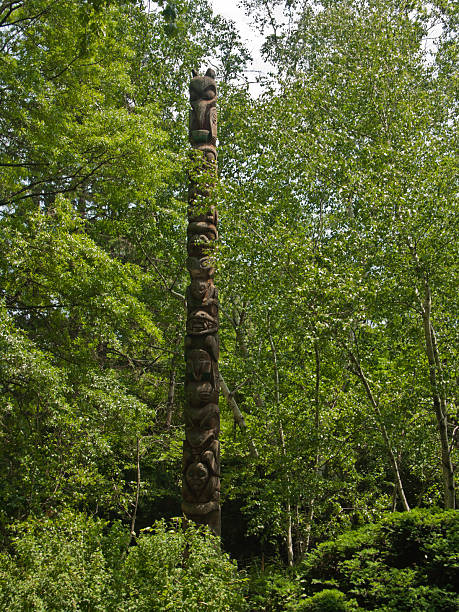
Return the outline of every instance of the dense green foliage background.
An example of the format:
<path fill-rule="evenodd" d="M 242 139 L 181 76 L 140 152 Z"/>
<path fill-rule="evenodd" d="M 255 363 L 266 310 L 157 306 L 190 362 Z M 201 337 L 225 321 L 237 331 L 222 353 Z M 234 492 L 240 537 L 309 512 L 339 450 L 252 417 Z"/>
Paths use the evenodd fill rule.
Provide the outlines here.
<path fill-rule="evenodd" d="M 338 567 L 326 568 L 324 548 L 305 556 L 317 544 L 364 525 L 374 574 L 361 578 L 381 585 L 386 548 L 371 524 L 400 509 L 437 534 L 435 521 L 412 512 L 415 507 L 455 507 L 454 475 L 458 445 L 457 396 L 458 369 L 457 48 L 457 8 L 453 2 L 245 0 L 243 4 L 266 39 L 263 50 L 273 72 L 261 78 L 262 94 L 252 98 L 245 73 L 249 57 L 233 24 L 213 14 L 206 0 L 139 3 L 133 0 L 15 0 L 0 3 L 0 535 L 4 549 L 2 577 L 9 609 L 49 609 L 58 582 L 85 569 L 96 578 L 63 588 L 61 596 L 87 610 L 109 609 L 109 598 L 126 602 L 126 610 L 151 609 L 163 582 L 142 570 L 148 558 L 172 554 L 163 609 L 171 609 L 189 588 L 195 595 L 187 610 L 199 605 L 201 583 L 215 595 L 207 609 L 243 609 L 243 580 L 224 555 L 215 555 L 215 573 L 200 563 L 211 550 L 193 529 L 187 535 L 202 551 L 188 578 L 179 571 L 185 535 L 159 523 L 151 539 L 139 529 L 179 514 L 183 387 L 183 350 L 187 177 L 187 85 L 192 68 L 213 64 L 219 81 L 220 242 L 217 264 L 221 306 L 221 373 L 248 426 L 240 431 L 222 397 L 223 543 L 242 563 L 300 565 L 302 576 L 274 575 L 305 609 L 359 605 L 366 609 L 406 609 L 420 589 L 438 588 L 427 567 L 392 577 L 411 589 L 405 601 L 390 602 L 364 595 L 366 586 L 345 586 Z M 316 563 L 320 588 L 302 592 L 297 585 Z M 117 574 L 135 590 L 120 595 Z M 8 598 L 20 580 L 26 585 L 14 601 Z M 56 564 L 41 576 L 41 566 L 53 556 Z M 357 561 L 346 552 L 346 568 Z M 226 575 L 237 587 L 227 590 Z M 76 534 L 84 534 L 84 552 Z"/>
<path fill-rule="evenodd" d="M 454 511 L 441 511 L 437 508 L 430 511 L 420 508 L 407 513 L 393 513 L 381 521 L 343 534 L 335 540 L 322 543 L 290 572 L 280 572 L 278 568 L 270 567 L 267 571 L 254 573 L 250 585 L 250 598 L 254 609 L 267 611 L 294 610 L 348 611 L 353 610 L 443 610 L 454 611 L 459 600 L 457 589 L 458 570 L 457 557 L 459 530 L 457 517 Z"/>
<path fill-rule="evenodd" d="M 236 564 L 220 551 L 215 537 L 190 525 L 185 529 L 179 525 L 169 526 L 160 521 L 137 539 L 137 545 L 127 554 L 129 535 L 119 522 L 109 526 L 103 521 L 66 510 L 56 519 L 45 519 L 30 521 L 18 527 L 12 541 L 12 554 L 4 553 L 0 556 L 0 602 L 5 610 L 18 611 L 51 611 L 84 610 L 88 612 L 174 610 L 178 612 L 196 612 L 204 608 L 226 612 L 239 612 L 247 608 L 241 591 L 245 579 L 237 574 Z"/>

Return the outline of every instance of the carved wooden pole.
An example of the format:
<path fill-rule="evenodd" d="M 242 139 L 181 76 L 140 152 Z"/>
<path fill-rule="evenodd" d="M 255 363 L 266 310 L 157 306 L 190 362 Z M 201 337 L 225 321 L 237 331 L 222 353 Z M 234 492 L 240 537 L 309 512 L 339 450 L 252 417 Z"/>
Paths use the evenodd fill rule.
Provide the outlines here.
<path fill-rule="evenodd" d="M 190 176 L 187 240 L 187 267 L 191 277 L 187 292 L 187 314 L 185 348 L 186 371 L 185 392 L 186 396 L 185 415 L 185 435 L 183 461 L 182 509 L 186 517 L 199 524 L 209 525 L 215 535 L 220 535 L 221 528 L 220 509 L 220 462 L 219 441 L 220 417 L 218 404 L 219 386 L 218 359 L 219 355 L 217 290 L 214 284 L 214 270 L 212 252 L 217 236 L 217 212 L 212 201 L 213 189 L 217 176 L 217 164 L 216 141 L 217 135 L 216 84 L 214 71 L 209 69 L 203 77 L 194 72 L 190 85 L 190 111 L 189 134 L 191 144 L 196 151 L 196 166 Z"/>

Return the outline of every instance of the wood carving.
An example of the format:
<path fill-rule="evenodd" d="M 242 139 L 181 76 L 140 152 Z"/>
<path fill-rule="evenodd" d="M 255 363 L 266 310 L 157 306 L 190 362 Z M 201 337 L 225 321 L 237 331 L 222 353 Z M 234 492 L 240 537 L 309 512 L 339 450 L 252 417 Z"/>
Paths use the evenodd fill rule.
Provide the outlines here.
<path fill-rule="evenodd" d="M 200 524 L 208 525 L 216 535 L 220 535 L 221 528 L 220 509 L 220 448 L 218 439 L 220 430 L 218 357 L 219 353 L 218 326 L 218 293 L 214 283 L 215 272 L 212 254 L 218 235 L 218 216 L 210 196 L 217 177 L 217 158 L 216 147 L 217 133 L 216 84 L 214 71 L 209 69 L 203 77 L 194 72 L 190 85 L 190 101 L 189 136 L 191 145 L 197 152 L 197 164 L 190 177 L 187 236 L 187 266 L 190 276 L 190 284 L 186 292 L 187 304 L 187 315 L 185 345 L 186 374 L 185 387 L 185 435 L 182 474 L 182 509 L 186 517 Z"/>

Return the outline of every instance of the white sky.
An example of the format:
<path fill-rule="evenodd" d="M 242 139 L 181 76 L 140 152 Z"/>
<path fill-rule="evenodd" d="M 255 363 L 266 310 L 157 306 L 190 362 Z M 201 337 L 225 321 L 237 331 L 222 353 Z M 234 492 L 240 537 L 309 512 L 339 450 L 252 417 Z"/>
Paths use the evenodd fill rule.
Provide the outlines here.
<path fill-rule="evenodd" d="M 210 0 L 214 12 L 219 14 L 226 18 L 233 20 L 240 32 L 242 38 L 246 44 L 253 56 L 259 54 L 259 50 L 262 40 L 260 35 L 256 32 L 254 28 L 250 26 L 249 17 L 246 16 L 244 11 L 238 6 L 237 0 Z"/>
<path fill-rule="evenodd" d="M 269 70 L 269 66 L 263 60 L 260 53 L 260 47 L 263 41 L 262 37 L 254 27 L 250 25 L 250 18 L 246 16 L 243 10 L 239 8 L 237 0 L 210 0 L 214 12 L 234 21 L 246 46 L 252 55 L 253 61 L 249 68 L 252 70 L 260 70 L 263 74 Z M 255 84 L 251 84 L 250 89 L 251 93 L 256 96 L 260 93 L 260 88 Z M 249 81 L 254 81 L 258 73 L 248 73 Z"/>
<path fill-rule="evenodd" d="M 241 35 L 241 37 L 252 55 L 253 61 L 249 68 L 255 70 L 261 70 L 263 74 L 269 71 L 270 66 L 263 61 L 260 52 L 260 47 L 263 41 L 262 37 L 256 29 L 250 25 L 250 19 L 238 5 L 238 0 L 210 0 L 214 12 L 219 14 L 234 21 Z M 426 50 L 435 49 L 435 38 L 441 34 L 441 25 L 437 24 L 430 30 L 429 37 L 424 43 Z M 251 93 L 256 96 L 260 93 L 260 89 L 256 84 L 250 86 Z M 249 74 L 249 81 L 254 81 L 257 73 Z"/>

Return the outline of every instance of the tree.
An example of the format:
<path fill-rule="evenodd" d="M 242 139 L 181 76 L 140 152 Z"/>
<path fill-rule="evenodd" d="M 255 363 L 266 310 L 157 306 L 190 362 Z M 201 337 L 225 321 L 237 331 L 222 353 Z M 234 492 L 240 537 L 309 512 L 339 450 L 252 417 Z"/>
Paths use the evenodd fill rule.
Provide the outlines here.
<path fill-rule="evenodd" d="M 432 6 L 387 2 L 343 2 L 311 5 L 303 3 L 263 2 L 246 3 L 265 26 L 273 19 L 277 30 L 267 38 L 265 52 L 276 68 L 272 87 L 257 103 L 238 97 L 244 111 L 229 112 L 228 128 L 236 135 L 230 151 L 221 146 L 226 193 L 222 214 L 222 287 L 232 287 L 221 298 L 246 337 L 249 354 L 244 370 L 239 359 L 234 362 L 234 387 L 245 381 L 241 394 L 252 414 L 254 432 L 259 427 L 279 456 L 282 443 L 275 437 L 275 421 L 265 404 L 275 405 L 272 383 L 274 362 L 269 353 L 268 313 L 278 337 L 277 366 L 292 428 L 292 453 L 277 466 L 267 451 L 264 465 L 279 488 L 269 500 L 285 499 L 300 456 L 318 485 L 344 484 L 323 497 L 322 512 L 332 499 L 342 517 L 357 521 L 361 509 L 367 514 L 400 501 L 405 509 L 437 498 L 436 488 L 443 490 L 445 507 L 453 507 L 452 431 L 456 367 L 456 296 L 450 291 L 458 274 L 453 246 L 457 237 L 455 190 L 455 100 L 447 80 L 451 66 L 451 20 L 433 46 L 425 42 L 440 12 Z M 274 10 L 282 5 L 291 25 L 283 27 Z M 312 505 L 298 498 L 306 519 Z M 315 470 L 325 453 L 327 469 Z M 317 361 L 320 365 L 319 395 L 316 391 Z M 263 408 L 257 407 L 256 394 L 265 398 Z M 254 498 L 248 505 L 260 513 L 260 507 Z M 346 456 L 347 474 L 337 459 Z M 366 505 L 365 494 L 380 498 Z M 434 336 L 438 338 L 436 359 L 433 355 Z M 322 444 L 311 444 L 317 431 Z M 305 490 L 303 473 L 298 488 Z"/>
<path fill-rule="evenodd" d="M 170 372 L 174 367 L 178 330 L 184 322 L 183 309 L 170 290 L 184 288 L 185 274 L 181 243 L 185 238 L 186 149 L 188 145 L 184 117 L 187 112 L 185 92 L 191 70 L 212 47 L 218 64 L 228 62 L 228 80 L 246 56 L 229 23 L 213 18 L 206 2 L 152 3 L 148 12 L 140 2 L 27 1 L 1 5 L 2 64 L 1 68 L 2 128 L 0 200 L 2 206 L 0 260 L 4 362 L 1 375 L 3 435 L 2 470 L 4 521 L 44 512 L 51 514 L 66 504 L 104 515 L 116 514 L 128 520 L 134 530 L 136 516 L 148 500 L 150 514 L 155 498 L 167 488 L 173 504 L 168 513 L 179 513 L 178 483 L 179 437 L 171 414 L 169 429 L 166 416 Z"/>

